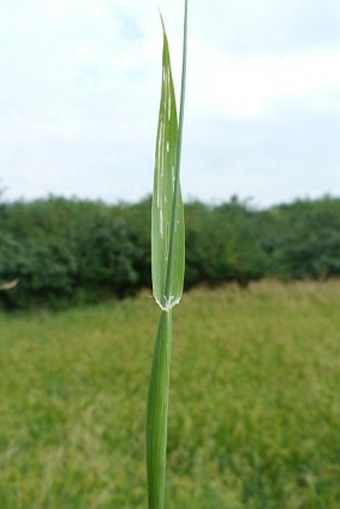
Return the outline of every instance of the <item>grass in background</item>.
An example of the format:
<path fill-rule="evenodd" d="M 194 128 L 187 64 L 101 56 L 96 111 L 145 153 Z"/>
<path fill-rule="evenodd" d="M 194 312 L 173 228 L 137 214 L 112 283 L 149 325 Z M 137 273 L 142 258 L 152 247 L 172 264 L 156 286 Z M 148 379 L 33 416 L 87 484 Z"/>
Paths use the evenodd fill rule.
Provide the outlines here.
<path fill-rule="evenodd" d="M 175 334 L 181 340 L 174 343 L 168 447 L 168 472 L 167 509 L 338 509 L 340 497 L 340 403 L 339 398 L 340 376 L 340 282 L 296 283 L 286 285 L 270 282 L 253 284 L 247 292 L 231 286 L 213 290 L 197 289 L 189 293 L 176 313 Z M 41 312 L 30 315 L 0 315 L 0 388 L 0 507 L 6 509 L 145 509 L 144 428 L 145 402 L 154 325 L 158 314 L 145 294 L 137 298 L 54 314 Z"/>

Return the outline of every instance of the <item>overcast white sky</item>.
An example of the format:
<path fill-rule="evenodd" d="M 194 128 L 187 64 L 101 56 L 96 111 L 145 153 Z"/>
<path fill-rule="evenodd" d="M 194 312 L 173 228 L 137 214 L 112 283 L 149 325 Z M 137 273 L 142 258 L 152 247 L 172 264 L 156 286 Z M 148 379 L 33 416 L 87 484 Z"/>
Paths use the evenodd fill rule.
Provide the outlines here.
<path fill-rule="evenodd" d="M 104 200 L 108 202 L 140 200 L 152 191 L 154 150 L 160 90 L 162 36 L 158 8 L 162 11 L 169 35 L 175 82 L 179 84 L 183 7 L 183 0 L 0 0 L 0 187 L 6 188 L 5 199 L 31 199 L 52 194 Z M 262 206 L 291 201 L 298 197 L 340 196 L 340 1 L 334 0 L 189 0 L 189 45 L 186 114 L 183 147 L 182 186 L 185 199 L 196 198 L 207 202 L 226 201 L 235 193 L 242 199 L 252 198 L 253 205 Z"/>

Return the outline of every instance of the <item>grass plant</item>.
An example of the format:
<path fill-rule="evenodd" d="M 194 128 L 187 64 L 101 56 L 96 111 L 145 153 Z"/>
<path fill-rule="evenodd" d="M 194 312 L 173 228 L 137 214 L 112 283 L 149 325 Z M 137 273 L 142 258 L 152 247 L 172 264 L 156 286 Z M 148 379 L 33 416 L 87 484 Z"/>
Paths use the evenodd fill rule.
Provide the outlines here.
<path fill-rule="evenodd" d="M 146 453 L 148 496 L 149 509 L 164 509 L 166 462 L 167 430 L 172 335 L 172 309 L 180 301 L 183 290 L 185 259 L 184 211 L 179 181 L 184 109 L 186 60 L 187 16 L 187 2 L 185 0 L 184 33 L 180 111 L 178 122 L 176 101 L 170 59 L 169 47 L 164 24 L 162 17 L 163 35 L 162 82 L 158 128 L 156 146 L 151 235 L 152 257 L 152 275 L 153 295 L 161 310 L 153 357 L 147 404 L 146 429 Z"/>

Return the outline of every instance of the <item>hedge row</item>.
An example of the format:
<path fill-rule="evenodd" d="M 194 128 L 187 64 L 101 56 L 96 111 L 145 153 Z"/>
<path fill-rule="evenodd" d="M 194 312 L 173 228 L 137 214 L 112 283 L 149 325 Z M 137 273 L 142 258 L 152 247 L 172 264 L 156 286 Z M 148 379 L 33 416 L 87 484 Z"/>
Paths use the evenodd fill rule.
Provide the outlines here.
<path fill-rule="evenodd" d="M 27 308 L 41 304 L 64 308 L 71 303 L 95 302 L 112 295 L 120 297 L 136 292 L 141 287 L 150 287 L 150 198 L 135 204 L 118 204 L 111 206 L 103 203 L 51 197 L 43 201 L 0 203 L 0 284 L 19 277 L 20 281 L 16 288 L 6 292 L 0 292 L 0 306 L 7 308 Z M 245 287 L 250 281 L 268 276 L 287 279 L 296 278 L 324 278 L 340 275 L 340 200 L 328 197 L 317 200 L 300 200 L 288 205 L 280 205 L 267 210 L 256 210 L 235 197 L 229 202 L 213 207 L 197 201 L 186 204 L 186 288 L 200 283 L 217 284 L 227 281 L 236 281 Z"/>

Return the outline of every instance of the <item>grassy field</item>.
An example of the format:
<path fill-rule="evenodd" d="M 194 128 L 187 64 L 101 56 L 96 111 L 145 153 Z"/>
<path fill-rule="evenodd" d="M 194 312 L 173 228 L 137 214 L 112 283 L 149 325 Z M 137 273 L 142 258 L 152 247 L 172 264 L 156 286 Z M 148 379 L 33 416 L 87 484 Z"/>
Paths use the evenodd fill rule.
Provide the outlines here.
<path fill-rule="evenodd" d="M 198 289 L 186 294 L 174 317 L 175 321 L 169 430 L 167 509 L 338 509 L 340 505 L 340 281 L 323 283 L 297 283 L 285 285 L 271 282 L 258 283 L 245 290 L 230 286 L 214 290 Z M 144 293 L 137 298 L 58 313 L 38 312 L 28 315 L 0 315 L 0 509 L 146 509 L 144 441 L 145 404 L 152 349 L 158 314 L 156 304 Z"/>

